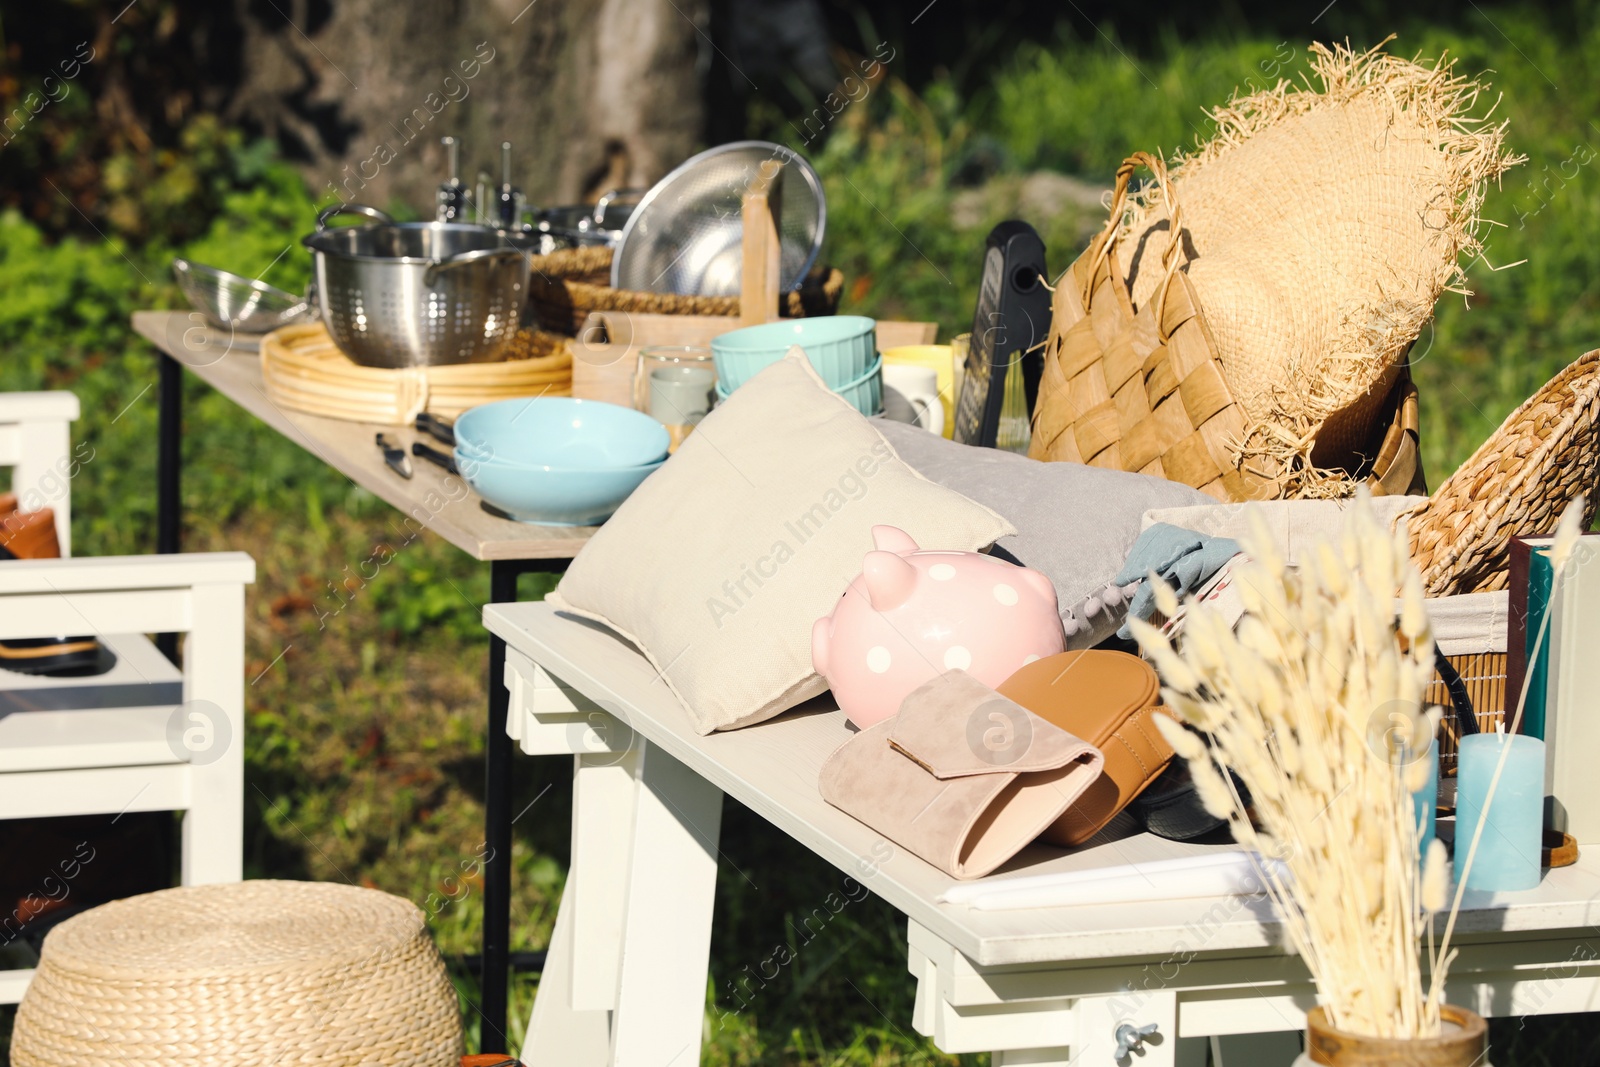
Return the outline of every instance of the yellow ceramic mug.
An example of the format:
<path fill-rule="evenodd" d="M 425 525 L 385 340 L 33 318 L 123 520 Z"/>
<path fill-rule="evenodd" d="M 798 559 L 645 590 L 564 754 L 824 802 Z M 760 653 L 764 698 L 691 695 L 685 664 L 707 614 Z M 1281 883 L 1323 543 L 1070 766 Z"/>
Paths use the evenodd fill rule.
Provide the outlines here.
<path fill-rule="evenodd" d="M 936 372 L 939 397 L 945 412 L 943 437 L 953 438 L 955 410 L 955 373 L 952 349 L 950 345 L 908 345 L 889 348 L 883 351 L 882 355 L 886 365 L 900 364 L 930 368 Z"/>

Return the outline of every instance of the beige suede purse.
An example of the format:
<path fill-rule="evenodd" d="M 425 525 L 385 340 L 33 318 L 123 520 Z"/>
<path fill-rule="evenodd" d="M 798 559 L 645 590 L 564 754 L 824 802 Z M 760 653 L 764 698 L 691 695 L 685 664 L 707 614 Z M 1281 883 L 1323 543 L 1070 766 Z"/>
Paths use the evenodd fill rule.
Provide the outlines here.
<path fill-rule="evenodd" d="M 1099 749 L 1042 719 L 958 669 L 933 678 L 906 697 L 898 714 L 859 733 L 833 754 L 821 768 L 821 794 L 829 802 L 953 877 L 967 879 L 989 874 L 1049 828 L 1100 776 L 1104 761 Z"/>

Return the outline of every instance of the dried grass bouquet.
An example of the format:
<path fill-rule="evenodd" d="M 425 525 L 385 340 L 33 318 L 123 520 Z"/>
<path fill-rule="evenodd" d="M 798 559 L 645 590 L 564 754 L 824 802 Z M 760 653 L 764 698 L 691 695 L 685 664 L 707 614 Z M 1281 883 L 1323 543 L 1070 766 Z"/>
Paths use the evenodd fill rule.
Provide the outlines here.
<path fill-rule="evenodd" d="M 1389 532 L 1376 520 L 1364 491 L 1350 510 L 1340 537 L 1317 547 L 1313 563 L 1290 569 L 1260 518 L 1243 547 L 1252 560 L 1237 571 L 1234 583 L 1247 610 L 1234 629 L 1212 608 L 1189 602 L 1179 651 L 1156 627 L 1135 622 L 1135 635 L 1163 678 L 1167 705 L 1210 740 L 1157 717 L 1173 749 L 1188 760 L 1201 798 L 1215 815 L 1229 820 L 1236 839 L 1264 857 L 1263 882 L 1285 922 L 1288 937 L 1311 971 L 1331 1024 L 1347 1032 L 1385 1038 L 1429 1037 L 1440 1033 L 1439 992 L 1449 960 L 1435 958 L 1431 985 L 1424 985 L 1419 941 L 1445 903 L 1450 870 L 1443 845 L 1435 841 L 1424 863 L 1418 864 L 1419 833 L 1412 796 L 1429 777 L 1428 747 L 1438 721 L 1424 711 L 1422 698 L 1436 666 L 1419 573 L 1409 561 L 1404 531 Z M 1167 585 L 1153 578 L 1163 614 L 1173 618 L 1180 606 Z M 1253 821 L 1225 771 L 1235 773 L 1250 791 Z"/>

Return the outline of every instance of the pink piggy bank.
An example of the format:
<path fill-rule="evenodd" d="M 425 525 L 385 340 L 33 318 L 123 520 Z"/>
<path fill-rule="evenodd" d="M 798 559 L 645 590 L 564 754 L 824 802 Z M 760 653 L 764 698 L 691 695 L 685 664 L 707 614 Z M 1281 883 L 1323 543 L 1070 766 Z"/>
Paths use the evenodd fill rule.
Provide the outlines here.
<path fill-rule="evenodd" d="M 858 727 L 865 728 L 897 713 L 903 699 L 917 687 L 946 670 L 961 669 L 993 688 L 1026 664 L 1063 651 L 1064 637 L 1053 586 L 1043 574 L 984 554 L 958 551 L 920 550 L 910 536 L 896 527 L 873 527 L 874 550 L 865 556 L 862 574 L 852 581 L 831 615 L 817 620 L 812 629 L 812 666 L 829 682 L 839 706 Z"/>

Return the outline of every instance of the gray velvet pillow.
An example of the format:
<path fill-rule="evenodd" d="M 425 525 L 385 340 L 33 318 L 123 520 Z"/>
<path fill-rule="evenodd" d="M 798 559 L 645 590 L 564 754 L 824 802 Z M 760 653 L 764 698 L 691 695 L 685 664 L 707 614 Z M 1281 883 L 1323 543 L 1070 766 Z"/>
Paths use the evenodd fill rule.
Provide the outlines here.
<path fill-rule="evenodd" d="M 1067 462 L 1040 462 L 1014 453 L 960 444 L 910 425 L 879 419 L 874 422 L 902 459 L 921 475 L 990 508 L 1009 520 L 1019 532 L 1001 539 L 996 546 L 1020 562 L 1047 575 L 1055 586 L 1070 648 L 1090 647 L 1116 631 L 1125 612 L 1125 598 L 1106 592 L 1139 534 L 1145 510 L 1218 503 L 1214 498 L 1185 485 L 1159 478 Z"/>

